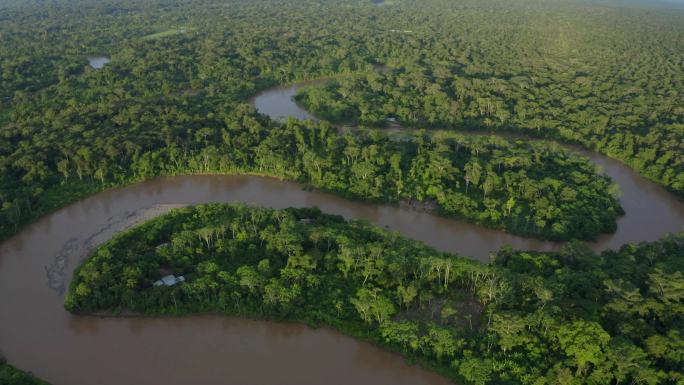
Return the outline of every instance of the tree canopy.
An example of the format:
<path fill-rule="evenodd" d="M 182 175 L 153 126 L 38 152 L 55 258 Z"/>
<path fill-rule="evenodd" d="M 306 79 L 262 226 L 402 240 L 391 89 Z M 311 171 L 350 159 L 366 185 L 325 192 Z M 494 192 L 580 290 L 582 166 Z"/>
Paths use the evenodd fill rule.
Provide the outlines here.
<path fill-rule="evenodd" d="M 389 0 L 381 7 L 368 0 L 97 0 L 4 0 L 0 5 L 0 240 L 41 215 L 94 192 L 156 176 L 201 173 L 265 175 L 293 180 L 350 198 L 392 203 L 422 201 L 441 214 L 520 234 L 556 240 L 589 239 L 614 230 L 620 208 L 615 186 L 584 158 L 568 154 L 557 146 L 534 141 L 460 135 L 457 130 L 509 132 L 579 144 L 627 163 L 639 173 L 684 197 L 684 12 L 681 8 L 610 0 Z M 561 253 L 500 252 L 494 265 L 482 266 L 362 224 L 307 211 L 273 211 L 227 206 L 210 206 L 179 211 L 112 240 L 79 270 L 66 306 L 78 312 L 131 308 L 151 314 L 215 311 L 327 323 L 350 334 L 368 338 L 431 365 L 449 377 L 475 384 L 682 383 L 682 236 L 595 255 L 574 242 Z M 328 122 L 274 121 L 254 110 L 247 99 L 272 85 L 330 76 L 325 86 L 305 88 L 296 99 Z M 445 128 L 449 133 L 416 132 L 393 137 L 373 129 L 339 133 L 330 122 L 353 122 L 367 128 L 384 128 L 389 118 L 408 128 Z M 151 288 L 163 263 L 188 276 L 188 283 L 172 288 Z M 0 382 L 32 382 L 4 362 L 0 367 Z M 106 56 L 112 60 L 99 70 L 87 65 L 90 56 Z M 104 275 L 104 260 L 110 260 L 115 271 Z M 310 224 L 299 222 L 305 215 L 316 219 Z M 157 242 L 171 242 L 157 251 Z"/>
<path fill-rule="evenodd" d="M 420 243 L 360 221 L 349 221 L 311 209 L 274 210 L 240 205 L 209 204 L 180 209 L 122 233 L 96 250 L 90 259 L 77 269 L 65 302 L 66 309 L 79 313 L 133 311 L 150 315 L 210 312 L 305 321 L 313 325 L 328 324 L 350 335 L 368 339 L 421 362 L 455 380 L 475 384 L 513 383 L 526 384 L 569 383 L 604 384 L 675 384 L 683 379 L 684 325 L 684 235 L 671 236 L 658 242 L 629 245 L 597 255 L 580 243 L 571 243 L 558 253 L 537 253 L 502 250 L 489 266 L 455 255 L 439 252 Z M 170 287 L 152 284 L 168 272 L 185 277 L 185 283 Z"/>
<path fill-rule="evenodd" d="M 48 385 L 47 383 L 36 378 L 30 374 L 24 372 L 6 363 L 4 359 L 0 356 L 0 384 L 7 385 Z"/>
<path fill-rule="evenodd" d="M 458 0 L 397 1 L 379 8 L 368 1 L 204 1 L 188 4 L 165 0 L 142 3 L 123 0 L 104 2 L 87 1 L 47 3 L 5 2 L 0 10 L 1 107 L 0 112 L 0 234 L 5 237 L 30 220 L 96 190 L 166 173 L 223 172 L 216 156 L 233 158 L 231 168 L 255 172 L 255 152 L 268 156 L 269 147 L 257 149 L 265 133 L 283 127 L 258 115 L 246 104 L 247 97 L 270 85 L 331 75 L 348 74 L 310 97 L 307 103 L 315 112 L 331 110 L 330 119 L 356 119 L 363 124 L 376 125 L 393 116 L 406 126 L 508 130 L 579 143 L 625 161 L 646 176 L 681 194 L 683 181 L 681 88 L 682 12 L 675 10 L 628 8 L 565 0 L 550 3 Z M 519 164 L 516 178 L 530 178 L 532 187 L 512 187 L 498 165 L 478 156 L 471 160 L 449 150 L 448 158 L 462 158 L 450 170 L 442 159 L 435 160 L 436 173 L 419 164 L 423 185 L 402 198 L 438 200 L 443 212 L 513 232 L 556 239 L 587 238 L 614 229 L 614 217 L 621 211 L 607 193 L 607 183 L 593 176 L 545 179 L 532 165 Z M 313 185 L 363 199 L 393 201 L 397 199 L 371 190 L 381 183 L 367 178 L 377 165 L 353 163 L 348 170 L 362 176 L 359 184 L 341 186 L 338 180 Z M 105 54 L 112 59 L 100 70 L 90 68 L 85 57 Z M 292 178 L 292 170 L 270 170 L 267 174 Z M 378 153 L 384 163 L 391 164 L 393 153 Z M 525 204 L 523 195 L 534 196 L 537 208 Z M 387 71 L 369 71 L 379 63 L 387 64 Z M 590 182 L 584 192 L 575 185 L 588 178 Z M 436 178 L 447 169 L 452 181 Z M 227 133 L 242 130 L 239 141 Z M 406 167 L 407 158 L 402 154 L 398 161 Z M 288 163 L 300 166 L 290 153 Z M 296 155 L 313 161 L 311 153 Z M 415 180 L 400 189 L 414 188 Z"/>

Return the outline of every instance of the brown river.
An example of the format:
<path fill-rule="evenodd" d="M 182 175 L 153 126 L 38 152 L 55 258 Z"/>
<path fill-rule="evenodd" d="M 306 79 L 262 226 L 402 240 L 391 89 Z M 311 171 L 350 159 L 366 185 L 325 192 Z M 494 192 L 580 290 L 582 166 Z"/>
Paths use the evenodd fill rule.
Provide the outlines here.
<path fill-rule="evenodd" d="M 508 234 L 406 208 L 349 201 L 326 193 L 302 190 L 298 184 L 266 178 L 241 176 L 185 176 L 157 179 L 97 194 L 48 215 L 0 245 L 0 352 L 11 363 L 57 385 L 128 384 L 377 384 L 448 384 L 446 380 L 418 366 L 408 366 L 401 357 L 325 328 L 313 329 L 301 324 L 276 323 L 219 316 L 199 316 L 176 318 L 105 318 L 73 316 L 63 309 L 63 293 L 75 267 L 87 256 L 88 251 L 124 228 L 182 205 L 206 202 L 244 202 L 277 208 L 317 206 L 326 212 L 367 220 L 425 242 L 441 250 L 457 252 L 486 262 L 490 253 L 508 243 L 518 249 L 554 250 L 558 245 Z M 615 248 L 624 243 L 657 239 L 670 232 L 682 231 L 684 224 L 684 205 L 659 186 L 645 180 L 622 164 L 591 152 L 584 152 L 621 186 L 623 193 L 622 204 L 627 214 L 619 220 L 617 233 L 603 236 L 591 246 L 596 249 Z M 296 87 L 277 88 L 257 96 L 253 101 L 259 110 L 272 115 L 308 117 L 290 112 L 298 108 L 289 100 Z"/>

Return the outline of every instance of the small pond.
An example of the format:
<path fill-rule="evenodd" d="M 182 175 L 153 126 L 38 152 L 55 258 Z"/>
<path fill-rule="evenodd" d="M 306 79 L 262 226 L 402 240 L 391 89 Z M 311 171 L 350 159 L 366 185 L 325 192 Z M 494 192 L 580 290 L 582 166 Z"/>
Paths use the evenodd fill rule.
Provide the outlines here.
<path fill-rule="evenodd" d="M 88 56 L 87 59 L 89 63 L 90 66 L 95 69 L 99 69 L 103 68 L 105 64 L 106 64 L 111 60 L 107 57 L 103 56 Z"/>

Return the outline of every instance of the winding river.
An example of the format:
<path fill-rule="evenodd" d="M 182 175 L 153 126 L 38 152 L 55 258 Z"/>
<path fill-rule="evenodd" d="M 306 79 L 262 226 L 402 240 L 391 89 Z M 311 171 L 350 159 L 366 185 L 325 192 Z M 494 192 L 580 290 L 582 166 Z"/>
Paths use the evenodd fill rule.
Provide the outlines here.
<path fill-rule="evenodd" d="M 620 202 L 627 215 L 618 218 L 618 230 L 613 234 L 602 234 L 590 245 L 593 249 L 599 251 L 611 248 L 615 249 L 626 243 L 657 240 L 667 234 L 684 230 L 684 204 L 673 195 L 660 186 L 642 177 L 628 166 L 621 162 L 578 146 L 560 144 L 565 148 L 588 158 L 619 185 L 622 195 Z M 427 216 L 423 219 L 414 218 L 414 222 L 405 225 L 366 216 L 362 216 L 382 225 L 387 225 L 410 237 L 419 239 L 439 249 L 470 256 L 486 262 L 490 254 L 505 245 L 510 245 L 517 249 L 524 249 L 546 251 L 559 249 L 559 244 L 511 235 L 500 231 L 485 229 L 479 226 L 453 220 L 441 220 L 433 216 Z M 250 100 L 257 110 L 269 116 L 273 119 L 282 121 L 289 116 L 305 119 L 317 120 L 317 118 L 294 102 L 294 96 L 299 89 L 308 85 L 319 85 L 328 80 L 316 80 L 274 87 L 258 94 Z"/>
<path fill-rule="evenodd" d="M 315 329 L 296 323 L 276 323 L 210 315 L 176 318 L 119 318 L 75 317 L 63 310 L 63 293 L 74 269 L 93 247 L 110 238 L 115 232 L 179 206 L 204 202 L 246 202 L 275 208 L 317 206 L 326 212 L 340 214 L 348 218 L 363 218 L 423 241 L 439 249 L 456 252 L 486 261 L 490 253 L 505 244 L 524 249 L 550 250 L 560 245 L 516 236 L 406 208 L 353 202 L 322 192 L 302 190 L 298 184 L 267 178 L 240 176 L 183 176 L 157 179 L 97 194 L 57 211 L 26 227 L 17 235 L 0 245 L 0 352 L 11 363 L 57 385 L 124 384 L 326 384 L 448 384 L 446 380 L 418 366 L 408 366 L 401 357 L 325 328 Z M 657 239 L 669 232 L 681 231 L 684 224 L 684 205 L 660 187 L 642 178 L 622 164 L 592 152 L 582 151 L 622 186 L 622 204 L 628 214 L 619 220 L 617 233 L 603 236 L 591 246 L 596 249 L 613 248 L 624 243 Z M 275 117 L 289 115 L 309 117 L 290 100 L 298 86 L 276 88 L 256 96 L 252 102 L 261 111 Z"/>

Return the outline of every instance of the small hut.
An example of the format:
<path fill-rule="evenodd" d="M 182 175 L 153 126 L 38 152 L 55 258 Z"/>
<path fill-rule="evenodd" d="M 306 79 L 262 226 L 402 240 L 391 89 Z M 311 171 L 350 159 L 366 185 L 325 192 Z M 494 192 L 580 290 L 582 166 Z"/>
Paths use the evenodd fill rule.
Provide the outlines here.
<path fill-rule="evenodd" d="M 173 286 L 180 283 L 185 282 L 185 278 L 183 276 L 179 276 L 177 277 L 171 274 L 172 275 L 167 275 L 163 277 L 159 280 L 155 282 L 154 281 L 154 286 Z"/>

